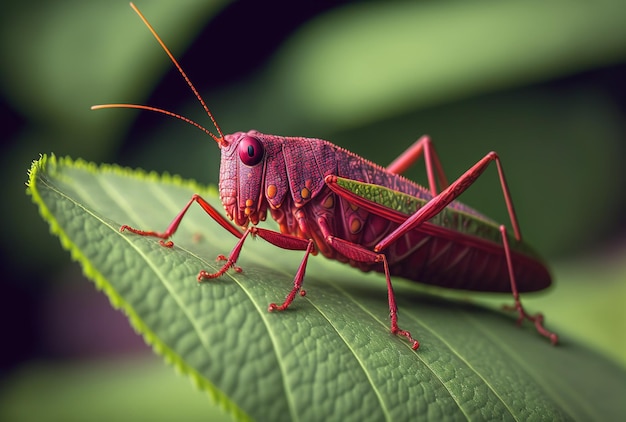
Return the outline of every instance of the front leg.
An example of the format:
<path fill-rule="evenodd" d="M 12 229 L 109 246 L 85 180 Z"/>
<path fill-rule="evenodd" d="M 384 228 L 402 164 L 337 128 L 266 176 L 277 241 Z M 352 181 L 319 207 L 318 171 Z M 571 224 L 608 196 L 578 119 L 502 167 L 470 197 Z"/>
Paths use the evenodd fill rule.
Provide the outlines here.
<path fill-rule="evenodd" d="M 173 236 L 190 207 L 194 202 L 198 203 L 204 211 L 224 228 L 236 237 L 240 239 L 227 260 L 226 264 L 216 273 L 209 273 L 203 270 L 199 272 L 197 278 L 199 282 L 205 279 L 218 277 L 226 272 L 231 267 L 233 267 L 243 244 L 250 230 L 246 230 L 243 234 L 230 222 L 224 217 L 209 203 L 198 194 L 194 194 L 183 208 L 163 232 L 151 231 L 137 229 L 126 225 L 120 227 L 121 232 L 127 231 L 142 236 L 156 237 L 160 239 L 160 244 L 165 247 L 171 248 L 175 245 L 169 238 Z M 218 260 L 222 260 L 223 256 L 219 255 Z M 242 271 L 238 267 L 234 267 L 239 271 Z"/>
<path fill-rule="evenodd" d="M 141 230 L 125 225 L 120 227 L 120 232 L 128 231 L 138 235 L 145 236 L 156 237 L 161 239 L 160 244 L 169 248 L 173 247 L 173 242 L 169 239 L 176 231 L 182 220 L 192 204 L 196 202 L 202 207 L 205 212 L 229 232 L 238 238 L 242 238 L 242 233 L 230 222 L 220 214 L 217 210 L 198 194 L 194 194 L 188 202 L 163 232 Z"/>
<path fill-rule="evenodd" d="M 253 227 L 248 230 L 254 235 L 257 235 L 268 242 L 282 249 L 293 250 L 301 250 L 306 252 L 300 264 L 293 281 L 294 286 L 281 305 L 271 303 L 268 307 L 268 311 L 282 311 L 288 308 L 298 293 L 304 296 L 306 291 L 301 290 L 308 260 L 308 257 L 315 249 L 313 241 L 309 239 L 303 239 L 295 236 L 257 227 Z"/>
<path fill-rule="evenodd" d="M 278 305 L 274 303 L 269 304 L 268 311 L 282 311 L 288 308 L 298 293 L 304 296 L 305 292 L 302 288 L 305 273 L 309 255 L 315 250 L 313 241 L 274 231 L 253 226 L 246 230 L 231 252 L 227 257 L 221 256 L 217 258 L 227 262 L 216 272 L 212 274 L 202 270 L 198 275 L 198 281 L 201 282 L 207 279 L 214 279 L 224 274 L 229 268 L 233 267 L 238 271 L 242 270 L 235 266 L 244 243 L 249 234 L 260 237 L 270 243 L 282 249 L 293 250 L 301 250 L 306 252 L 293 280 L 294 286 L 282 304 Z"/>

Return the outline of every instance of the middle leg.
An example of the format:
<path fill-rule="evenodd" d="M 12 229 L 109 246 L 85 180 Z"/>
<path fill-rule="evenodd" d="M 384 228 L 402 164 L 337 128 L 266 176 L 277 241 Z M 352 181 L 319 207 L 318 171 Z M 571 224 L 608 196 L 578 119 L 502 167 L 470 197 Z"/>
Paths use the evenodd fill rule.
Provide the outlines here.
<path fill-rule="evenodd" d="M 359 262 L 371 264 L 383 264 L 388 293 L 388 299 L 391 323 L 391 330 L 392 334 L 406 337 L 411 344 L 413 350 L 419 349 L 419 342 L 412 337 L 409 331 L 401 329 L 398 324 L 398 310 L 392 285 L 388 263 L 386 257 L 383 253 L 376 253 L 369 250 L 360 245 L 336 237 L 332 234 L 327 222 L 322 216 L 318 221 L 321 230 L 327 244 L 340 253 L 350 259 Z"/>

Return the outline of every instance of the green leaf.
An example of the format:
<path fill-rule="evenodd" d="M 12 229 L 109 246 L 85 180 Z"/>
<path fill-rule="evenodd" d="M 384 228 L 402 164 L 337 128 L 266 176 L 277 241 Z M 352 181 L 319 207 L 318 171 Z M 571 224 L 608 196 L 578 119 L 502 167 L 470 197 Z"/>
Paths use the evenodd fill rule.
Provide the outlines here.
<path fill-rule="evenodd" d="M 241 273 L 232 271 L 217 280 L 199 285 L 195 280 L 198 270 L 216 271 L 215 255 L 227 253 L 237 241 L 194 205 L 174 238 L 174 249 L 163 248 L 154 239 L 118 232 L 121 224 L 163 230 L 195 191 L 219 207 L 216 191 L 176 177 L 45 156 L 30 169 L 29 192 L 53 231 L 115 307 L 120 308 L 155 351 L 182 372 L 234 417 L 267 420 L 313 419 L 402 420 L 411 418 L 452 419 L 600 419 L 621 419 L 626 414 L 621 403 L 626 392 L 625 371 L 583 347 L 565 339 L 559 347 L 553 347 L 530 328 L 516 329 L 513 316 L 462 301 L 445 300 L 427 293 L 402 280 L 394 280 L 399 301 L 401 327 L 411 330 L 423 345 L 415 352 L 406 341 L 390 334 L 385 284 L 378 274 L 366 274 L 319 257 L 310 260 L 305 285 L 308 295 L 297 298 L 288 312 L 267 313 L 267 304 L 284 298 L 302 253 L 281 251 L 261 241 L 247 241 L 238 264 L 245 270 Z"/>

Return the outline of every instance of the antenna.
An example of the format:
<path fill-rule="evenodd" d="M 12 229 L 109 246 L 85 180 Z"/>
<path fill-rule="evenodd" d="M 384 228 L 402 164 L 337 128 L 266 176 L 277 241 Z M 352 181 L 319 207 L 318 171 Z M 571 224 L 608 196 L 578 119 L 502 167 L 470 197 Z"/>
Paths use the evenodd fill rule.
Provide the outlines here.
<path fill-rule="evenodd" d="M 93 110 L 108 108 L 128 108 L 141 109 L 161 113 L 184 121 L 194 126 L 208 134 L 217 142 L 220 147 L 227 145 L 224 135 L 211 112 L 191 81 L 171 52 L 151 25 L 135 5 L 131 1 L 130 6 L 139 16 L 161 46 L 184 79 L 206 112 L 218 133 L 219 137 L 214 134 L 210 131 L 192 120 L 178 114 L 159 108 L 149 106 L 132 104 L 111 104 L 95 105 L 90 108 Z"/>

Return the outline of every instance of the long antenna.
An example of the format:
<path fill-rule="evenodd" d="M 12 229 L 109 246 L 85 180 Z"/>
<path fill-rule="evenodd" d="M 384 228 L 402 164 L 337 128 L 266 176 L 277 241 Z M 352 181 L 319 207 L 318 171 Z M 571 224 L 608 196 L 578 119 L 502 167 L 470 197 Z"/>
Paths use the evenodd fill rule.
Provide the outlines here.
<path fill-rule="evenodd" d="M 152 26 L 135 5 L 131 1 L 130 6 L 135 11 L 145 24 L 166 53 L 196 97 L 206 112 L 218 133 L 219 137 L 214 134 L 210 131 L 199 124 L 187 118 L 175 113 L 159 108 L 149 106 L 130 104 L 112 104 L 96 105 L 91 107 L 92 110 L 107 108 L 130 108 L 141 109 L 161 113 L 184 121 L 198 128 L 211 136 L 217 142 L 220 147 L 226 145 L 225 137 L 211 112 L 193 84 L 178 62 Z"/>
<path fill-rule="evenodd" d="M 201 130 L 212 137 L 218 144 L 222 145 L 223 141 L 207 129 L 201 125 L 190 119 L 176 113 L 166 110 L 150 106 L 140 105 L 134 104 L 116 103 L 111 104 L 107 104 L 97 105 L 90 106 L 92 110 L 96 110 L 110 108 L 124 108 L 139 109 L 151 111 L 156 112 L 170 116 L 181 120 L 192 125 Z"/>

